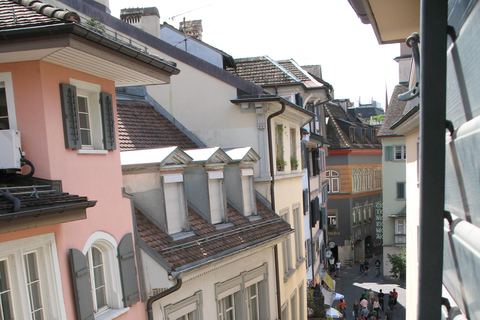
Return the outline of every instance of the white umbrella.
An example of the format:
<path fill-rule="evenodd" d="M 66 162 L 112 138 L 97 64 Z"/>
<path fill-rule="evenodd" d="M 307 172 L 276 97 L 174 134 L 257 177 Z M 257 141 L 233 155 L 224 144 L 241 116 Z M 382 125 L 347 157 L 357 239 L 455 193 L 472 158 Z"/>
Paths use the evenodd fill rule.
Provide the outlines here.
<path fill-rule="evenodd" d="M 343 295 L 339 293 L 335 293 L 335 297 L 334 300 L 337 300 L 344 299 L 344 295 Z"/>
<path fill-rule="evenodd" d="M 341 318 L 343 316 L 339 311 L 334 308 L 328 308 L 326 311 L 326 316 L 337 319 L 335 318 Z"/>

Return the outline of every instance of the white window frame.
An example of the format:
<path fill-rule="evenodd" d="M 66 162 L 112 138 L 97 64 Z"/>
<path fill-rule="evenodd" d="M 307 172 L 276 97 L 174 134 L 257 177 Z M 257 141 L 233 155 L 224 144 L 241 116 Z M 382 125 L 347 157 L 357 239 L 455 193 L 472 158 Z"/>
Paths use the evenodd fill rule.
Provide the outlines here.
<path fill-rule="evenodd" d="M 30 312 L 31 312 L 28 298 L 28 292 L 25 274 L 24 255 L 32 252 L 36 252 L 42 299 L 44 311 L 44 319 L 66 319 L 66 315 L 62 289 L 60 269 L 58 259 L 58 254 L 56 248 L 55 235 L 52 233 L 0 243 L 0 260 L 6 260 L 9 275 L 12 303 L 12 309 L 15 319 L 31 319 Z"/>
<path fill-rule="evenodd" d="M 357 191 L 357 187 L 356 182 L 357 178 L 356 173 L 356 169 L 354 168 L 352 168 L 352 192 L 356 192 Z"/>
<path fill-rule="evenodd" d="M 297 203 L 292 206 L 292 212 L 295 223 L 294 230 L 295 228 L 295 249 L 297 265 L 303 261 L 305 257 L 305 254 L 303 250 L 304 244 L 304 239 L 302 231 L 303 227 L 303 216 L 300 212 L 300 203 Z"/>
<path fill-rule="evenodd" d="M 297 289 L 295 288 L 290 297 L 290 304 L 291 318 L 294 319 L 298 319 L 298 304 Z"/>
<path fill-rule="evenodd" d="M 5 92 L 7 107 L 8 119 L 9 125 L 9 129 L 17 130 L 16 112 L 13 85 L 12 76 L 11 72 L 0 72 L 0 86 L 5 88 Z"/>
<path fill-rule="evenodd" d="M 336 208 L 335 210 L 329 209 L 331 210 L 327 210 L 327 225 L 333 225 L 336 227 L 337 227 L 338 221 L 338 211 Z"/>
<path fill-rule="evenodd" d="M 375 180 L 374 185 L 375 189 L 377 189 L 381 188 L 382 182 L 381 172 L 381 168 L 378 167 L 374 169 L 374 174 L 375 174 L 374 178 Z"/>
<path fill-rule="evenodd" d="M 184 184 L 184 178 L 182 173 L 178 173 L 174 174 L 166 174 L 162 175 L 163 180 L 162 189 L 162 196 L 164 200 L 165 206 L 165 219 L 167 232 L 171 235 L 184 231 L 186 223 L 187 217 L 186 198 Z M 171 203 L 170 201 L 167 201 L 166 192 L 167 184 L 170 188 L 170 186 L 175 186 L 177 191 L 177 195 L 175 203 Z M 172 212 L 173 208 L 179 212 L 179 216 L 180 222 L 174 225 L 172 220 L 175 216 Z"/>
<path fill-rule="evenodd" d="M 340 175 L 338 171 L 336 170 L 327 170 L 326 173 L 326 177 L 329 182 L 330 187 L 329 189 L 329 193 L 339 193 L 340 191 Z"/>
<path fill-rule="evenodd" d="M 112 235 L 101 231 L 96 231 L 87 239 L 82 252 L 86 257 L 89 249 L 93 246 L 101 250 L 103 259 L 104 267 L 105 284 L 106 290 L 107 308 L 103 308 L 95 313 L 95 320 L 102 320 L 113 319 L 126 312 L 130 309 L 128 308 L 124 308 L 121 283 L 118 260 L 117 257 L 118 245 L 115 239 Z M 95 299 L 95 297 L 92 293 L 93 299 Z M 90 281 L 94 281 L 92 277 Z"/>
<path fill-rule="evenodd" d="M 405 161 L 406 159 L 406 146 L 404 145 L 396 145 L 398 146 L 393 146 L 393 157 L 394 161 Z M 397 158 L 397 149 L 400 149 L 400 158 Z"/>
<path fill-rule="evenodd" d="M 208 189 L 210 210 L 211 224 L 218 224 L 226 222 L 226 218 L 227 210 L 225 199 L 224 176 L 223 171 L 207 171 L 208 181 Z"/>
<path fill-rule="evenodd" d="M 254 187 L 254 175 L 253 168 L 249 169 L 241 169 L 241 176 L 242 190 L 244 209 L 243 207 L 244 212 L 243 213 L 246 217 L 258 214 L 257 213 L 256 206 L 255 190 Z"/>
<path fill-rule="evenodd" d="M 282 245 L 283 267 L 285 276 L 289 274 L 293 269 L 294 271 L 292 252 L 291 235 L 288 235 L 286 240 L 282 241 Z M 289 210 L 290 209 L 286 208 L 280 211 L 280 215 L 287 223 L 291 224 L 289 214 Z M 284 277 L 284 281 L 288 280 L 288 277 Z"/>
<path fill-rule="evenodd" d="M 75 79 L 70 79 L 70 85 L 76 86 L 77 96 L 87 97 L 89 113 L 88 111 L 90 125 L 91 145 L 84 145 L 82 140 L 82 148 L 77 150 L 77 153 L 82 154 L 107 154 L 109 151 L 104 149 L 103 138 L 101 109 L 99 99 L 100 101 L 101 86 L 97 84 L 87 82 Z"/>
<path fill-rule="evenodd" d="M 203 320 L 203 312 L 202 307 L 203 303 L 202 298 L 202 292 L 198 290 L 194 295 L 174 304 L 170 304 L 165 306 L 164 310 L 165 314 L 165 320 L 175 320 L 186 316 L 188 320 L 188 315 L 192 313 L 195 320 Z"/>
<path fill-rule="evenodd" d="M 406 218 L 402 218 L 404 219 L 395 219 L 395 235 L 405 235 L 406 233 Z M 399 223 L 402 222 L 404 223 Z M 401 231 L 403 232 L 400 232 Z"/>

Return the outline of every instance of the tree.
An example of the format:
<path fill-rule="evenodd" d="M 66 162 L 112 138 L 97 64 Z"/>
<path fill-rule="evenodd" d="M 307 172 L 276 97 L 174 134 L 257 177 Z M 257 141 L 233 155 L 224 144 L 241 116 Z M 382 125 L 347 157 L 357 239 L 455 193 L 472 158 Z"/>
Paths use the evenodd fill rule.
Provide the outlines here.
<path fill-rule="evenodd" d="M 404 246 L 401 253 L 395 254 L 388 254 L 388 258 L 392 266 L 390 272 L 393 278 L 399 278 L 403 280 L 405 280 L 406 276 L 406 251 Z"/>

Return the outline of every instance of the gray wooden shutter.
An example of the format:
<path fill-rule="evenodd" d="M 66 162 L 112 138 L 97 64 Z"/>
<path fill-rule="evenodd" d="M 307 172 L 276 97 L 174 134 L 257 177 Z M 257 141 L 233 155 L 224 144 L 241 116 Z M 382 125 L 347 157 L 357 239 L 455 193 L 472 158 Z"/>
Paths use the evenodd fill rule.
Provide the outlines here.
<path fill-rule="evenodd" d="M 81 141 L 79 119 L 77 102 L 76 87 L 71 85 L 65 84 L 60 84 L 60 92 L 62 111 L 65 143 L 65 147 L 71 149 L 81 149 L 82 146 Z"/>
<path fill-rule="evenodd" d="M 132 234 L 128 232 L 121 240 L 118 247 L 118 253 L 120 270 L 122 285 L 123 299 L 125 307 L 129 307 L 135 303 L 139 301 L 139 292 L 138 288 L 137 275 L 135 263 L 135 254 L 133 249 L 133 245 Z"/>
<path fill-rule="evenodd" d="M 309 211 L 309 191 L 308 189 L 304 189 L 303 192 L 303 199 L 304 211 L 304 215 L 306 215 Z"/>
<path fill-rule="evenodd" d="M 73 283 L 74 285 L 77 315 L 78 320 L 94 320 L 94 315 L 93 300 L 91 292 L 90 277 L 86 256 L 80 251 L 76 249 L 69 249 L 70 255 Z"/>
<path fill-rule="evenodd" d="M 100 101 L 102 117 L 102 125 L 104 144 L 104 148 L 107 150 L 116 150 L 115 137 L 115 125 L 113 113 L 112 99 L 112 95 L 108 93 L 102 92 L 100 94 Z"/>
<path fill-rule="evenodd" d="M 392 161 L 394 160 L 393 155 L 393 146 L 385 146 L 385 150 L 384 148 L 385 154 L 385 161 Z"/>

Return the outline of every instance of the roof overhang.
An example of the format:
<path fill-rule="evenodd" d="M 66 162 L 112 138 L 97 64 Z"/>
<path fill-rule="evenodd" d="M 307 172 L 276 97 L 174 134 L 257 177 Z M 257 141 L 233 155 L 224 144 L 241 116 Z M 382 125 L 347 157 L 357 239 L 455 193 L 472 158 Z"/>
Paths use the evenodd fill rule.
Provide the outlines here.
<path fill-rule="evenodd" d="M 124 151 L 120 153 L 122 169 L 122 173 L 127 173 L 150 172 L 157 171 L 171 167 L 175 168 L 184 167 L 193 160 L 192 158 L 183 151 L 177 147 L 165 147 L 167 148 L 146 149 L 142 150 Z"/>
<path fill-rule="evenodd" d="M 414 132 L 419 130 L 420 116 L 419 107 L 417 106 L 413 108 L 394 124 L 390 128 L 395 131 L 395 133 L 406 136 Z"/>
<path fill-rule="evenodd" d="M 414 32 L 420 32 L 420 0 L 404 0 L 400 1 L 394 0 L 348 0 L 353 9 L 364 24 L 371 24 L 378 40 L 379 44 L 396 43 L 403 42 Z"/>
<path fill-rule="evenodd" d="M 174 65 L 107 37 L 86 27 L 73 23 L 41 26 L 27 28 L 0 30 L 0 62 L 6 63 L 37 60 L 47 62 L 83 72 L 114 81 L 116 86 L 130 86 L 164 84 L 170 82 L 170 76 L 181 72 Z"/>
<path fill-rule="evenodd" d="M 259 155 L 250 147 L 242 147 L 238 148 L 223 148 L 223 150 L 232 160 L 232 162 L 251 163 L 255 163 L 261 159 Z"/>

